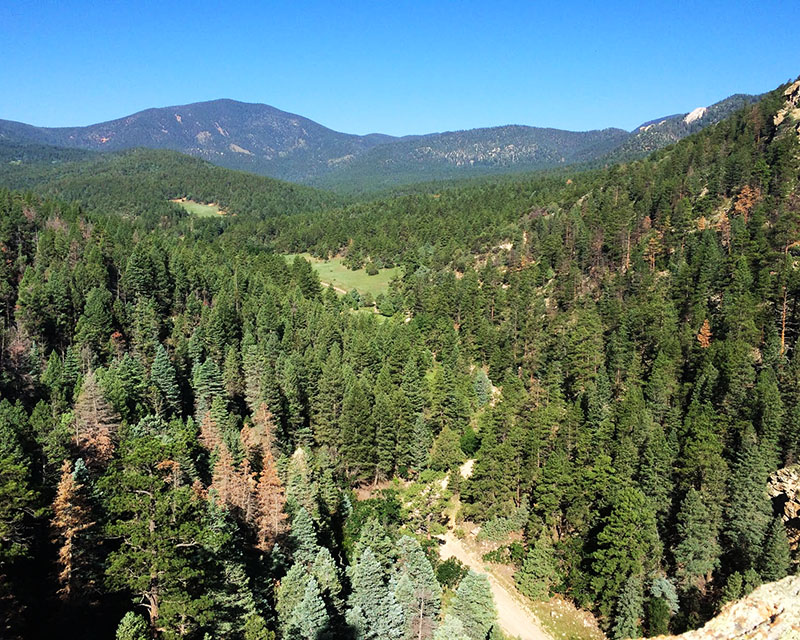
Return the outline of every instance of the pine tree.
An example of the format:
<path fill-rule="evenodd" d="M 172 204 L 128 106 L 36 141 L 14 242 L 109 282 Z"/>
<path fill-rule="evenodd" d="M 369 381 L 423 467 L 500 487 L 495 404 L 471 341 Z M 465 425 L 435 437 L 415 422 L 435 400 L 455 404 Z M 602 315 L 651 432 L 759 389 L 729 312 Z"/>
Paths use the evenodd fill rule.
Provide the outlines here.
<path fill-rule="evenodd" d="M 742 436 L 743 441 L 731 474 L 729 485 L 729 503 L 726 511 L 727 523 L 725 534 L 739 562 L 742 569 L 754 569 L 757 565 L 772 517 L 772 506 L 766 492 L 768 473 L 761 451 L 752 439 L 752 433 L 746 433 Z"/>
<path fill-rule="evenodd" d="M 484 640 L 492 629 L 497 625 L 497 613 L 490 586 L 489 581 L 485 574 L 479 574 L 471 570 L 462 580 L 451 603 L 449 614 L 459 619 L 462 623 L 465 635 L 472 640 Z"/>
<path fill-rule="evenodd" d="M 119 424 L 119 418 L 105 398 L 97 382 L 94 372 L 89 371 L 84 378 L 80 393 L 76 401 L 74 410 L 75 434 L 75 443 L 90 467 L 102 468 L 111 460 L 115 447 L 115 441 Z"/>
<path fill-rule="evenodd" d="M 788 574 L 791 564 L 791 551 L 787 537 L 786 528 L 781 517 L 777 516 L 772 521 L 766 534 L 762 554 L 759 561 L 759 573 L 762 579 L 766 582 L 779 580 Z"/>
<path fill-rule="evenodd" d="M 116 630 L 116 640 L 148 640 L 149 636 L 147 624 L 141 616 L 129 610 L 122 618 Z"/>
<path fill-rule="evenodd" d="M 602 529 L 597 537 L 597 549 L 593 555 L 592 568 L 593 576 L 591 582 L 600 612 L 604 615 L 609 615 L 614 597 L 619 593 L 628 578 L 640 578 L 646 570 L 657 565 L 660 552 L 654 516 L 644 495 L 637 489 L 630 487 L 623 487 L 614 494 L 610 513 L 604 520 Z"/>
<path fill-rule="evenodd" d="M 427 557 L 418 542 L 409 536 L 403 536 L 398 541 L 397 546 L 399 553 L 397 564 L 397 572 L 394 577 L 394 593 L 397 600 L 402 606 L 411 638 L 430 638 L 441 610 L 441 601 L 442 591 Z"/>
<path fill-rule="evenodd" d="M 317 540 L 317 536 L 313 522 L 309 514 L 304 507 L 300 507 L 293 517 L 289 536 L 292 542 L 293 554 L 296 564 L 306 565 L 307 566 L 313 563 L 320 548 Z"/>
<path fill-rule="evenodd" d="M 361 528 L 358 539 L 353 548 L 351 564 L 358 562 L 363 552 L 369 549 L 388 575 L 389 568 L 394 566 L 398 556 L 398 549 L 386 532 L 385 528 L 376 517 L 370 517 Z"/>
<path fill-rule="evenodd" d="M 258 513 L 256 520 L 257 537 L 258 541 L 257 546 L 263 551 L 269 551 L 278 539 L 285 533 L 287 528 L 286 521 L 287 516 L 284 510 L 286 501 L 283 485 L 278 475 L 268 441 L 263 448 L 262 465 L 262 470 L 260 474 L 256 491 L 256 501 Z"/>
<path fill-rule="evenodd" d="M 342 406 L 344 395 L 344 388 L 341 359 L 341 351 L 337 342 L 333 344 L 323 365 L 316 395 L 312 397 L 312 422 L 315 442 L 319 445 L 337 451 L 341 445 L 341 436 L 339 428 L 339 421 L 342 411 Z"/>
<path fill-rule="evenodd" d="M 530 547 L 526 556 L 522 567 L 515 575 L 515 580 L 521 592 L 533 600 L 547 600 L 550 595 L 550 588 L 556 580 L 557 567 L 555 561 L 552 546 L 544 531 Z"/>
<path fill-rule="evenodd" d="M 210 526 L 205 513 L 206 503 L 197 500 L 190 486 L 181 483 L 179 469 L 170 459 L 169 445 L 157 436 L 140 436 L 124 441 L 119 458 L 98 484 L 104 495 L 109 517 L 107 533 L 118 541 L 119 546 L 109 556 L 106 572 L 112 588 L 127 590 L 147 609 L 151 632 L 158 628 L 176 635 L 193 631 L 207 618 L 211 602 L 206 594 L 209 590 L 207 567 L 197 561 L 197 548 L 208 546 L 220 548 L 228 543 L 223 534 Z"/>
<path fill-rule="evenodd" d="M 396 463 L 397 442 L 396 438 L 398 427 L 396 408 L 393 399 L 394 395 L 389 378 L 388 367 L 384 366 L 376 383 L 372 416 L 372 420 L 376 430 L 375 436 L 376 478 L 388 478 L 392 476 Z"/>
<path fill-rule="evenodd" d="M 328 627 L 329 618 L 315 578 L 311 577 L 305 587 L 303 598 L 293 611 L 289 624 L 290 631 L 288 637 L 306 640 L 317 640 L 321 637 L 321 633 Z"/>
<path fill-rule="evenodd" d="M 64 460 L 61 470 L 61 476 L 53 505 L 52 525 L 55 531 L 59 545 L 58 561 L 61 568 L 59 579 L 61 586 L 60 592 L 66 598 L 71 598 L 76 590 L 80 594 L 91 586 L 91 577 L 86 562 L 87 550 L 88 546 L 85 532 L 95 524 L 92 518 L 90 505 L 84 493 L 83 486 L 73 472 L 71 462 Z"/>
<path fill-rule="evenodd" d="M 616 640 L 623 640 L 629 638 L 637 638 L 641 636 L 641 624 L 644 616 L 641 579 L 637 576 L 630 576 L 625 583 L 617 601 L 614 619 L 613 636 Z"/>
<path fill-rule="evenodd" d="M 678 543 L 674 549 L 674 555 L 677 568 L 676 574 L 685 586 L 696 586 L 701 593 L 705 592 L 706 586 L 711 579 L 714 571 L 719 566 L 720 548 L 718 537 L 719 524 L 715 522 L 707 506 L 709 500 L 701 492 L 691 488 L 684 499 L 677 517 Z"/>
<path fill-rule="evenodd" d="M 388 640 L 405 637 L 406 627 L 401 605 L 396 601 L 393 591 L 388 588 L 383 579 L 383 570 L 371 550 L 367 548 L 357 563 L 349 569 L 352 591 L 348 599 L 347 623 L 355 628 L 357 640 Z"/>
<path fill-rule="evenodd" d="M 37 496 L 32 487 L 28 460 L 23 451 L 18 430 L 22 425 L 7 419 L 0 415 L 0 498 L 0 560 L 0 564 L 26 554 L 29 540 L 24 525 L 26 516 L 34 507 Z M 3 400 L 0 404 L 1 409 L 12 409 L 7 400 Z"/>
<path fill-rule="evenodd" d="M 463 624 L 458 618 L 453 615 L 448 613 L 444 618 L 441 625 L 437 629 L 433 636 L 433 640 L 471 640 L 471 637 L 466 634 Z"/>
<path fill-rule="evenodd" d="M 430 468 L 441 471 L 447 471 L 463 463 L 466 458 L 460 447 L 460 439 L 458 434 L 451 430 L 449 426 L 445 426 L 441 431 L 434 441 L 430 452 L 429 463 Z"/>
<path fill-rule="evenodd" d="M 326 601 L 337 614 L 342 613 L 343 604 L 341 598 L 342 587 L 339 575 L 339 571 L 329 550 L 325 547 L 321 547 L 317 555 L 311 568 L 311 573 L 316 580 L 321 594 Z"/>
<path fill-rule="evenodd" d="M 163 345 L 158 344 L 156 348 L 156 355 L 151 370 L 151 381 L 157 391 L 158 403 L 156 404 L 159 414 L 165 417 L 175 414 L 180 414 L 180 390 L 177 380 L 176 372 Z"/>
<path fill-rule="evenodd" d="M 193 375 L 193 385 L 195 393 L 195 405 L 196 409 L 195 414 L 198 418 L 204 415 L 210 409 L 215 398 L 222 398 L 226 395 L 221 372 L 214 360 L 209 358 L 196 368 Z"/>

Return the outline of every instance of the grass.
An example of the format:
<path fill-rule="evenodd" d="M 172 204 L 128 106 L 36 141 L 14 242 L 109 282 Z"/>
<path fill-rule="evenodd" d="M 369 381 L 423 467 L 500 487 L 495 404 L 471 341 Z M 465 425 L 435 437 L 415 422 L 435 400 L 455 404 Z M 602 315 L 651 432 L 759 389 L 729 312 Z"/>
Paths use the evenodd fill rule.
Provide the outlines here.
<path fill-rule="evenodd" d="M 327 260 L 323 260 L 312 257 L 309 253 L 298 254 L 309 261 L 317 272 L 321 282 L 331 285 L 346 292 L 356 288 L 361 294 L 369 293 L 375 296 L 388 290 L 389 283 L 395 276 L 399 276 L 401 272 L 400 268 L 381 269 L 377 275 L 371 276 L 367 274 L 365 269 L 353 270 L 348 269 L 343 263 L 343 258 L 338 257 Z M 285 257 L 290 260 L 294 259 L 295 254 L 290 254 Z"/>
<path fill-rule="evenodd" d="M 174 199 L 170 201 L 179 205 L 191 214 L 200 217 L 212 217 L 221 215 L 225 215 L 225 213 L 217 204 L 204 204 L 192 200 L 180 199 Z"/>

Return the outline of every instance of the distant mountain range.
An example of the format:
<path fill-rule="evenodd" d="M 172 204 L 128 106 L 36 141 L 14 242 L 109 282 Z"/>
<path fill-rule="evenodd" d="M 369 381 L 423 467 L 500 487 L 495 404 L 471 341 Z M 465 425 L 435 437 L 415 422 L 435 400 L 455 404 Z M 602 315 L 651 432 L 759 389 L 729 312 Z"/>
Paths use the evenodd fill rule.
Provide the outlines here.
<path fill-rule="evenodd" d="M 412 182 L 499 172 L 538 170 L 578 163 L 598 163 L 638 157 L 676 141 L 722 119 L 759 96 L 737 94 L 708 107 L 649 121 L 631 132 L 613 128 L 582 132 L 514 125 L 403 137 L 374 134 L 362 136 L 336 132 L 309 119 L 262 104 L 244 103 L 226 99 L 169 107 L 148 109 L 120 119 L 82 127 L 46 128 L 0 119 L 0 144 L 22 149 L 29 144 L 95 151 L 116 151 L 138 147 L 176 150 L 221 166 L 311 185 L 354 188 L 383 187 Z"/>

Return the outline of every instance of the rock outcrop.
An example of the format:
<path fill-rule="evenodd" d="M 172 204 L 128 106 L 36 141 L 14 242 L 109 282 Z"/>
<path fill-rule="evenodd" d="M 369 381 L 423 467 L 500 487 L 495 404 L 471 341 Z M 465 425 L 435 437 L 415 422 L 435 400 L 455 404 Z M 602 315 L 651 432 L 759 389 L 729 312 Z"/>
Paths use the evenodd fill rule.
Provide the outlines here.
<path fill-rule="evenodd" d="M 767 487 L 768 494 L 772 499 L 777 512 L 782 514 L 783 521 L 786 525 L 790 546 L 794 552 L 800 545 L 800 465 L 793 465 L 778 470 L 770 476 Z"/>
<path fill-rule="evenodd" d="M 720 614 L 701 628 L 678 636 L 660 636 L 660 640 L 800 640 L 800 576 L 790 576 L 779 581 L 767 584 L 760 587 L 747 597 L 724 607 Z"/>
<path fill-rule="evenodd" d="M 796 121 L 800 121 L 800 79 L 793 83 L 785 90 L 784 95 L 786 102 L 785 106 L 774 116 L 774 124 L 778 126 L 789 116 Z"/>

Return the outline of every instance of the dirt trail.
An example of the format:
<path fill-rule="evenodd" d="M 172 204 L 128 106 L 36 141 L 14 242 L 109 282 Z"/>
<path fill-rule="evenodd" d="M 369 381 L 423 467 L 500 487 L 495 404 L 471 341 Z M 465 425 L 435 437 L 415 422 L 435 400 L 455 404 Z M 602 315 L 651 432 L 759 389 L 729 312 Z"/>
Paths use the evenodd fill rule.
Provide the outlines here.
<path fill-rule="evenodd" d="M 495 575 L 484 571 L 484 564 L 480 558 L 469 552 L 461 542 L 449 531 L 443 536 L 438 537 L 445 542 L 439 546 L 439 552 L 442 559 L 455 557 L 474 571 L 488 576 L 497 610 L 501 628 L 507 636 L 524 640 L 552 640 L 551 636 L 543 630 L 537 618 L 522 602 L 512 586 L 502 584 Z"/>
<path fill-rule="evenodd" d="M 331 283 L 320 281 L 320 285 L 332 287 L 335 291 L 341 294 L 345 294 L 345 295 L 349 292 L 344 289 L 336 286 L 335 286 Z"/>

